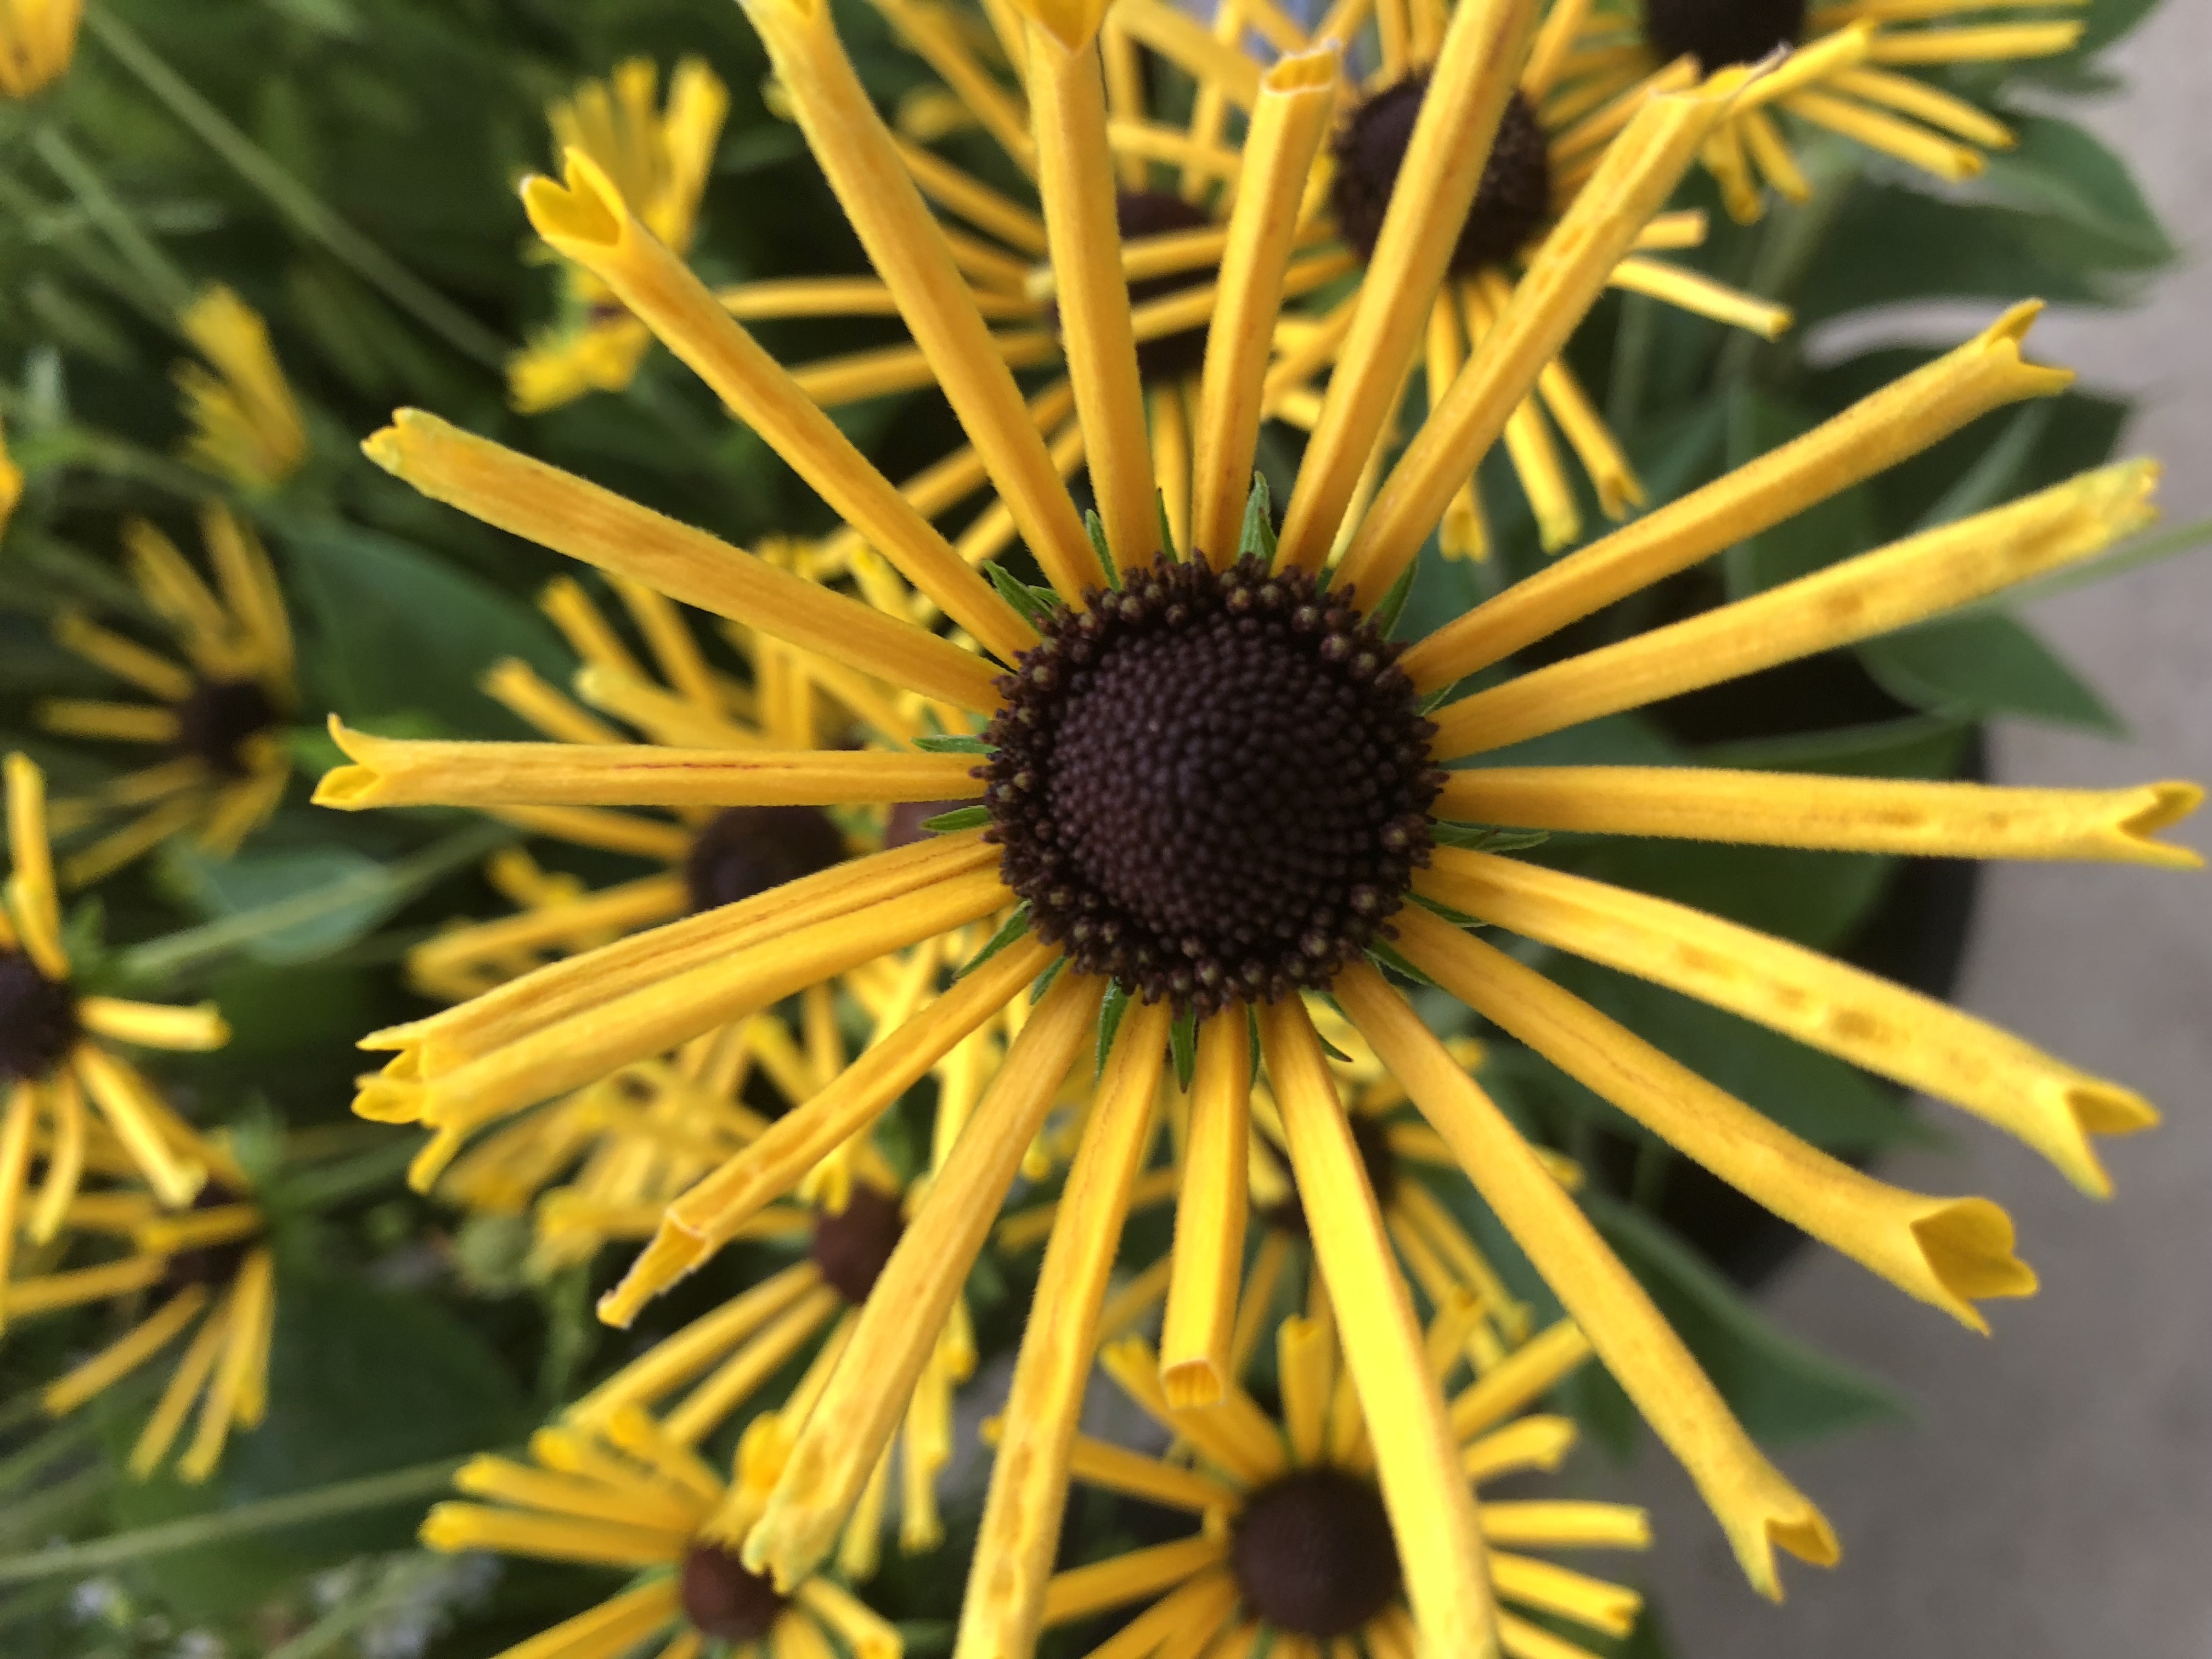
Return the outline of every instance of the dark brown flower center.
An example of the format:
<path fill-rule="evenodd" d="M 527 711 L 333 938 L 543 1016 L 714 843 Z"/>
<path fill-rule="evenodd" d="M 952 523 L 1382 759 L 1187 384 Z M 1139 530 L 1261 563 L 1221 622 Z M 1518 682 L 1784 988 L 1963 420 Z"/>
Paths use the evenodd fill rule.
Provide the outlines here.
<path fill-rule="evenodd" d="M 1233 1000 L 1269 1000 L 1327 981 L 1375 939 L 1431 846 L 1427 812 L 1442 777 L 1427 761 L 1432 725 L 1420 718 L 1395 650 L 1352 605 L 1349 590 L 1322 592 L 1310 575 L 1245 560 L 1220 573 L 1200 562 L 1158 562 L 1047 623 L 1042 640 L 1000 684 L 1007 701 L 985 735 L 996 753 L 981 769 L 1005 880 L 1030 905 L 1032 927 L 1085 972 L 1110 976 L 1144 997 L 1211 1012 Z"/>
<path fill-rule="evenodd" d="M 854 1182 L 844 1210 L 822 1212 L 816 1220 L 811 1252 L 813 1261 L 823 1278 L 849 1304 L 864 1304 L 903 1235 L 904 1221 L 898 1199 L 864 1182 Z"/>
<path fill-rule="evenodd" d="M 1347 1114 L 1347 1121 L 1370 1186 L 1379 1205 L 1388 1206 L 1400 1176 L 1397 1155 L 1389 1144 L 1387 1126 L 1364 1115 Z M 1293 1183 L 1284 1198 L 1266 1208 L 1262 1217 L 1269 1226 L 1299 1238 L 1310 1237 L 1310 1226 L 1299 1194 Z"/>
<path fill-rule="evenodd" d="M 735 1644 L 750 1644 L 767 1637 L 788 1601 L 776 1591 L 770 1578 L 748 1571 L 737 1553 L 702 1540 L 690 1545 L 680 1568 L 680 1597 L 686 1618 L 702 1635 Z"/>
<path fill-rule="evenodd" d="M 1551 177 L 1547 136 L 1528 102 L 1517 92 L 1510 95 L 1476 193 L 1452 257 L 1450 270 L 1462 276 L 1510 259 L 1538 234 L 1550 215 Z M 1354 108 L 1335 140 L 1336 170 L 1332 183 L 1332 199 L 1340 233 L 1364 260 L 1370 260 L 1428 84 L 1427 70 L 1419 70 L 1376 93 Z"/>
<path fill-rule="evenodd" d="M 685 862 L 684 874 L 693 913 L 720 908 L 830 867 L 847 856 L 842 834 L 825 813 L 812 806 L 734 807 L 720 812 L 696 834 Z"/>
<path fill-rule="evenodd" d="M 81 1031 L 76 997 L 68 982 L 48 980 L 26 953 L 0 948 L 0 1081 L 36 1081 L 52 1075 L 75 1044 Z"/>
<path fill-rule="evenodd" d="M 1731 65 L 1758 62 L 1778 47 L 1796 45 L 1805 30 L 1808 0 L 1644 0 L 1645 29 L 1648 41 L 1659 57 L 1669 61 L 1686 54 L 1695 58 L 1706 73 Z"/>
<path fill-rule="evenodd" d="M 175 1252 L 168 1257 L 163 1278 L 164 1289 L 173 1291 L 194 1285 L 221 1287 L 233 1281 L 255 1240 L 250 1237 Z M 212 1185 L 204 1188 L 190 1208 L 203 1212 L 238 1203 L 241 1200 L 232 1191 Z"/>
<path fill-rule="evenodd" d="M 255 680 L 199 678 L 176 709 L 179 728 L 176 746 L 180 752 L 198 757 L 218 775 L 229 778 L 244 777 L 249 769 L 244 750 L 248 740 L 275 726 L 278 714 L 264 688 Z"/>
<path fill-rule="evenodd" d="M 1254 1492 L 1237 1521 L 1231 1546 L 1231 1565 L 1247 1608 L 1261 1620 L 1282 1631 L 1325 1639 L 1353 1633 L 1382 1612 L 1399 1591 L 1403 1576 L 1389 1522 L 1379 1490 L 1372 1481 L 1342 1469 L 1322 1467 L 1298 1470 Z"/>

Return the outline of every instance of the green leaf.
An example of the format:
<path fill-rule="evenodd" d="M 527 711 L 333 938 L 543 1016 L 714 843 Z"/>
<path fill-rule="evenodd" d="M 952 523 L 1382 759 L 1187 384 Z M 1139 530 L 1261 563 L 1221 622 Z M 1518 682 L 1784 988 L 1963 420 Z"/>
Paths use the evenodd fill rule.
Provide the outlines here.
<path fill-rule="evenodd" d="M 963 978 L 1024 934 L 1028 930 L 1031 912 L 1030 905 L 1025 901 L 1018 906 L 992 937 L 976 954 L 954 974 L 955 981 Z"/>
<path fill-rule="evenodd" d="M 1936 528 L 1998 506 L 2021 492 L 2022 481 L 2035 453 L 2053 421 L 2058 404 L 2047 400 L 2028 404 L 2007 421 L 2000 434 L 1923 514 L 1917 528 L 1923 531 Z"/>
<path fill-rule="evenodd" d="M 1053 621 L 1057 608 L 1040 591 L 1023 583 L 995 562 L 985 561 L 981 568 L 997 592 L 1035 627 L 1042 629 Z"/>
<path fill-rule="evenodd" d="M 2014 149 L 1989 152 L 1982 185 L 2014 205 L 2049 214 L 2119 246 L 2136 250 L 2147 263 L 2169 261 L 2176 252 L 2155 213 L 2137 186 L 2125 161 L 2086 129 L 2053 115 L 2013 112 L 2007 118 L 2018 140 Z"/>
<path fill-rule="evenodd" d="M 1275 556 L 1278 539 L 1273 521 L 1269 485 L 1264 474 L 1255 471 L 1242 524 L 1238 550 L 1238 559 L 1256 558 L 1271 567 Z"/>
<path fill-rule="evenodd" d="M 435 715 L 450 732 L 482 735 L 511 731 L 516 723 L 478 689 L 482 674 L 502 657 L 519 657 L 556 684 L 565 681 L 574 664 L 550 629 L 526 604 L 395 538 L 329 520 L 291 526 L 283 538 L 293 592 L 312 638 L 300 657 L 329 705 L 354 721 L 419 710 Z"/>
<path fill-rule="evenodd" d="M 1598 1229 L 1639 1280 L 1753 1437 L 1765 1442 L 1802 1440 L 1907 1415 L 1904 1404 L 1888 1387 L 1785 1334 L 1698 1256 L 1656 1222 L 1601 1194 L 1589 1194 L 1584 1203 Z"/>
<path fill-rule="evenodd" d="M 1122 585 L 1120 573 L 1109 549 L 1103 521 L 1095 509 L 1087 509 L 1085 515 L 1085 528 L 1099 562 L 1105 574 L 1108 587 L 1119 590 Z"/>
<path fill-rule="evenodd" d="M 1170 1054 L 1179 1085 L 1185 1092 L 1190 1089 L 1194 1074 L 1197 1032 L 1197 1017 L 1194 1008 L 1186 1007 L 1176 1013 L 1170 1028 Z"/>
<path fill-rule="evenodd" d="M 991 822 L 990 808 L 975 805 L 939 814 L 923 821 L 921 828 L 933 834 L 948 834 L 985 826 Z"/>
<path fill-rule="evenodd" d="M 1875 547 L 1880 540 L 1872 493 L 1861 483 L 1831 495 L 1778 526 L 1750 538 L 1729 552 L 1723 568 L 1729 598 L 1745 598 L 1811 574 Z M 1741 388 L 1729 404 L 1729 455 L 1733 465 L 1742 465 L 1802 435 L 1820 422 L 1819 412 L 1753 387 Z"/>
<path fill-rule="evenodd" d="M 995 750 L 981 738 L 967 735 L 923 734 L 913 739 L 916 748 L 928 753 L 988 756 L 995 753 Z"/>
<path fill-rule="evenodd" d="M 1103 1000 L 1098 1022 L 1095 1055 L 1094 1083 L 1102 1077 L 1118 1030 L 1131 1000 L 1131 992 L 1119 981 L 1109 982 Z"/>
<path fill-rule="evenodd" d="M 216 859 L 182 842 L 170 843 L 163 864 L 204 918 L 213 921 L 323 895 L 331 900 L 303 920 L 259 933 L 240 945 L 243 954 L 257 962 L 277 965 L 296 964 L 329 955 L 365 935 L 411 896 L 392 879 L 385 866 L 349 848 L 335 844 L 244 851 L 228 859 Z"/>
<path fill-rule="evenodd" d="M 1863 642 L 1857 649 L 1861 659 L 1887 691 L 1913 706 L 1970 720 L 2010 714 L 2120 735 L 2125 728 L 2099 696 L 2025 626 L 2002 613 L 1986 613 L 1935 623 Z"/>

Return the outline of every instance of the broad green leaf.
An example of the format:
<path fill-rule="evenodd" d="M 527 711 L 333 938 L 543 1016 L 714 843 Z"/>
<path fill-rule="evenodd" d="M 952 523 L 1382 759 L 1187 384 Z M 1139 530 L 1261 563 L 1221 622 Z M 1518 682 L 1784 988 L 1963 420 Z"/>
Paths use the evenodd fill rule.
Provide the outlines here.
<path fill-rule="evenodd" d="M 2154 212 L 2136 185 L 2126 162 L 2085 128 L 2051 115 L 2014 113 L 2008 120 L 2019 141 L 2015 148 L 1988 154 L 1984 187 L 2014 205 L 2052 215 L 2118 245 L 2136 250 L 2146 262 L 2165 262 L 2175 253 Z"/>
<path fill-rule="evenodd" d="M 2097 694 L 2022 624 L 2000 613 L 1984 613 L 1932 623 L 1867 641 L 1857 648 L 1862 662 L 1892 695 L 1913 706 L 1960 718 L 2025 717 L 2118 734 L 2125 728 Z"/>
<path fill-rule="evenodd" d="M 1905 1406 L 1890 1388 L 1787 1335 L 1692 1251 L 1650 1218 L 1600 1194 L 1584 1200 L 1591 1218 L 1623 1261 L 1641 1282 L 1750 1434 L 1764 1443 L 1802 1440 L 1907 1415 Z"/>
<path fill-rule="evenodd" d="M 412 895 L 392 880 L 385 866 L 354 849 L 336 844 L 243 851 L 228 859 L 215 859 L 185 843 L 173 843 L 163 861 L 203 915 L 211 921 L 324 895 L 332 899 L 318 914 L 259 934 L 241 945 L 242 953 L 261 963 L 283 965 L 312 961 L 345 946 L 365 934 Z"/>
<path fill-rule="evenodd" d="M 1832 948 L 1847 938 L 1879 899 L 1894 862 L 1884 856 L 1657 838 L 1610 836 L 1573 848 L 1560 837 L 1534 853 L 1536 860 L 1670 900 L 1815 948 Z"/>

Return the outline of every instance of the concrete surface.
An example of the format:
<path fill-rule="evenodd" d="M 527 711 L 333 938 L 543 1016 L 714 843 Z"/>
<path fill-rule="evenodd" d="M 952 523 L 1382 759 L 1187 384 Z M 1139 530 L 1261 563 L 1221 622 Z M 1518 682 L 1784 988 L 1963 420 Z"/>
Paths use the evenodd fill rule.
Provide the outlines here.
<path fill-rule="evenodd" d="M 1803 1255 L 1772 1289 L 1770 1308 L 1790 1330 L 1891 1379 L 1920 1402 L 1919 1422 L 1781 1456 L 1841 1532 L 1846 1559 L 1832 1574 L 1786 1565 L 1790 1603 L 1773 1609 L 1751 1595 L 1680 1474 L 1650 1455 L 1639 1474 L 1662 1530 L 1653 1570 L 1683 1659 L 2212 1659 L 2212 877 L 2091 867 L 1994 869 L 1963 989 L 1965 1004 L 2070 1060 L 2142 1089 L 2168 1115 L 2165 1128 L 2111 1150 L 2118 1199 L 2101 1206 L 2079 1197 L 2033 1156 L 1955 1115 L 1957 1152 L 1901 1163 L 1895 1177 L 1929 1190 L 1987 1193 L 2009 1207 L 2045 1287 L 2037 1299 L 1995 1308 L 1996 1340 L 1984 1343 L 1832 1255 Z M 2203 107 L 2212 53 L 2212 3 L 2171 0 L 2115 57 L 2130 90 L 2081 113 L 2124 152 L 2192 259 L 2141 309 L 2120 317 L 2054 315 L 2036 331 L 2042 356 L 2148 400 L 2130 447 L 2164 459 L 2170 522 L 2212 515 L 2212 127 Z M 2051 602 L 2036 620 L 2132 725 L 2133 740 L 2118 744 L 2022 726 L 1996 735 L 1997 769 L 2005 781 L 2094 785 L 2165 777 L 2212 779 L 2212 557 L 2199 556 Z M 1988 313 L 1964 311 L 1901 330 L 1909 337 L 1954 340 Z M 2199 820 L 2178 837 L 2212 854 L 2212 823 Z"/>

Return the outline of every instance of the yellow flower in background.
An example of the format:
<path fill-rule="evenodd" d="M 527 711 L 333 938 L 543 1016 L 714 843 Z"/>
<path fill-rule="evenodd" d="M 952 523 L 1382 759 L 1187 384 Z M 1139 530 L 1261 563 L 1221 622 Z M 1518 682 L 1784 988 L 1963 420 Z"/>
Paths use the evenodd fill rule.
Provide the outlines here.
<path fill-rule="evenodd" d="M 586 81 L 568 100 L 554 103 L 547 113 L 558 153 L 578 151 L 591 156 L 630 210 L 661 240 L 680 255 L 689 248 L 729 101 L 726 87 L 702 60 L 683 59 L 671 77 L 665 106 L 657 106 L 659 72 L 649 58 L 633 58 L 622 63 L 606 81 Z M 626 312 L 615 293 L 590 273 L 571 264 L 563 267 L 563 319 L 510 360 L 511 400 L 522 412 L 540 412 L 597 391 L 617 391 L 629 386 L 652 338 L 647 328 Z"/>
<path fill-rule="evenodd" d="M 0 428 L 0 533 L 3 533 L 21 499 L 25 481 L 21 469 L 8 451 L 3 428 Z"/>
<path fill-rule="evenodd" d="M 185 1482 L 204 1481 L 215 1471 L 232 1429 L 256 1427 L 265 1414 L 270 1353 L 276 1317 L 274 1258 L 264 1240 L 265 1220 L 242 1172 L 217 1143 L 202 1141 L 198 1149 L 210 1168 L 210 1182 L 188 1211 L 165 1212 L 149 1194 L 130 1190 L 81 1193 L 69 1205 L 64 1224 L 70 1233 L 128 1241 L 129 1253 L 90 1265 L 57 1268 L 8 1282 L 1 1291 L 9 1319 L 107 1302 L 125 1309 L 131 1328 L 44 1389 L 40 1401 L 50 1415 L 64 1416 L 131 1376 L 191 1334 L 130 1455 L 128 1468 L 140 1480 L 152 1476 L 166 1461 L 197 1401 L 200 1409 L 192 1437 L 175 1468 Z M 88 1162 L 108 1170 L 125 1161 L 106 1134 L 97 1136 Z"/>
<path fill-rule="evenodd" d="M 1312 1311 L 1273 1326 L 1280 1407 L 1271 1413 L 1237 1384 L 1211 1410 L 1178 1410 L 1158 1387 L 1159 1362 L 1139 1338 L 1111 1345 L 1101 1362 L 1117 1384 L 1188 1455 L 1157 1459 L 1078 1435 L 1068 1457 L 1076 1483 L 1190 1515 L 1197 1527 L 1189 1535 L 1056 1571 L 1044 1589 L 1044 1621 L 1048 1628 L 1143 1603 L 1134 1620 L 1091 1653 L 1091 1659 L 1176 1652 L 1247 1659 L 1261 1652 L 1305 1659 L 1362 1651 L 1376 1659 L 1445 1659 L 1419 1636 L 1404 1596 L 1432 1558 L 1474 1563 L 1497 1603 L 1499 1645 L 1516 1659 L 1589 1659 L 1586 1650 L 1523 1617 L 1531 1611 L 1609 1638 L 1626 1637 L 1643 1602 L 1638 1593 L 1521 1551 L 1646 1548 L 1650 1537 L 1642 1510 L 1609 1503 L 1528 1498 L 1478 1499 L 1471 1530 L 1437 1536 L 1396 1530 L 1376 1479 L 1376 1443 L 1386 1437 L 1349 1382 L 1339 1326 L 1324 1296 Z M 1435 1382 L 1452 1393 L 1445 1437 L 1436 1449 L 1438 1481 L 1475 1490 L 1498 1478 L 1558 1469 L 1577 1439 L 1571 1419 L 1525 1411 L 1588 1354 L 1572 1325 L 1562 1323 L 1497 1365 L 1462 1373 L 1472 1308 L 1463 1301 L 1444 1305 L 1426 1327 L 1425 1372 L 1407 1383 Z M 990 1431 L 1006 1458 L 1029 1443 L 1018 1391 Z M 981 1550 L 1022 1520 L 995 1511 L 986 1516 Z M 1000 1652 L 970 1628 L 961 1652 Z"/>
<path fill-rule="evenodd" d="M 143 1181 L 162 1206 L 173 1210 L 192 1204 L 211 1172 L 210 1149 L 112 1043 L 198 1053 L 221 1048 L 229 1035 L 215 1004 L 177 1007 L 80 993 L 74 988 L 46 830 L 43 774 L 27 757 L 16 753 L 4 762 L 10 869 L 0 922 L 0 1080 L 7 1088 L 5 1115 L 0 1121 L 0 1284 L 7 1281 L 19 1237 L 43 1245 L 58 1235 L 94 1158 L 119 1164 Z M 33 1164 L 43 1164 L 43 1176 L 33 1188 Z"/>
<path fill-rule="evenodd" d="M 283 601 L 267 556 L 250 527 L 224 506 L 209 502 L 201 512 L 202 539 L 216 579 L 212 590 L 167 534 L 143 519 L 126 521 L 122 535 L 133 583 L 168 630 L 181 662 L 71 611 L 58 618 L 54 635 L 63 647 L 153 699 L 149 703 L 52 698 L 40 704 L 36 718 L 46 729 L 62 735 L 159 747 L 166 758 L 118 777 L 96 792 L 56 805 L 56 822 L 71 831 L 129 812 L 132 821 L 70 854 L 61 866 L 64 883 L 74 888 L 97 880 L 175 836 L 190 832 L 204 851 L 227 856 L 276 811 L 291 770 L 280 726 L 295 704 L 294 647 Z"/>
<path fill-rule="evenodd" d="M 1948 182 L 1964 181 L 1984 170 L 1983 151 L 2012 148 L 2010 130 L 1973 104 L 1906 70 L 2001 63 L 2062 54 L 2077 44 L 2086 26 L 2078 17 L 2047 15 L 2080 10 L 2085 0 L 1555 0 L 1553 20 L 1573 29 L 1576 45 L 1561 66 L 1560 86 L 1568 107 L 1624 111 L 1653 91 L 1692 84 L 1698 70 L 1763 59 L 1780 48 L 1796 48 L 1788 60 L 1752 88 L 1709 143 L 1705 157 L 1733 217 L 1750 222 L 1763 213 L 1765 185 L 1792 202 L 1808 199 L 1813 191 L 1773 111 L 1845 137 Z"/>
<path fill-rule="evenodd" d="M 174 374 L 191 431 L 185 453 L 193 462 L 250 491 L 272 490 L 296 472 L 307 457 L 308 443 L 301 411 L 270 344 L 264 320 L 227 288 L 218 285 L 207 289 L 179 314 L 179 324 L 206 363 L 179 363 Z"/>
<path fill-rule="evenodd" d="M 822 1659 L 842 1650 L 855 1659 L 901 1659 L 904 1646 L 896 1629 L 831 1578 L 817 1575 L 781 1589 L 745 1568 L 737 1553 L 709 1529 L 713 1516 L 759 1504 L 778 1475 L 773 1434 L 747 1438 L 730 1480 L 635 1407 L 614 1414 L 601 1431 L 547 1427 L 532 1437 L 527 1462 L 488 1454 L 471 1460 L 454 1476 L 458 1491 L 484 1502 L 444 1502 L 434 1507 L 420 1529 L 424 1546 L 443 1553 L 472 1551 L 611 1569 L 633 1575 L 633 1583 L 585 1613 L 506 1650 L 497 1659 L 614 1659 L 654 1639 L 658 1659 L 697 1659 L 710 1650 L 734 1659 Z"/>
<path fill-rule="evenodd" d="M 2033 1285 L 2002 1210 L 1890 1187 L 1827 1159 L 1429 906 L 1626 967 L 1980 1115 L 2095 1193 L 2107 1187 L 2091 1137 L 2141 1130 L 2148 1104 L 1976 1019 L 1776 939 L 1479 847 L 1494 823 L 1962 857 L 2064 857 L 2186 866 L 2184 851 L 2150 840 L 2197 800 L 2186 786 L 2077 793 L 1701 770 L 1437 768 L 1929 618 L 2094 556 L 2148 520 L 2154 468 L 2112 466 L 1623 642 L 1451 690 L 1522 648 L 2067 377 L 2023 362 L 2033 307 L 1802 437 L 1554 564 L 1401 653 L 1374 612 L 1746 84 L 1741 71 L 1643 102 L 1363 513 L 1351 512 L 1369 460 L 1420 344 L 1477 179 L 1441 163 L 1463 107 L 1426 100 L 1278 540 L 1256 492 L 1246 500 L 1284 270 L 1330 107 L 1333 54 L 1285 60 L 1263 77 L 1200 396 L 1189 552 L 1162 544 L 1152 452 L 1114 209 L 1096 15 L 1027 15 L 1027 89 L 1063 331 L 1098 523 L 1088 532 L 935 220 L 814 0 L 756 0 L 748 7 L 799 123 L 1051 592 L 975 570 L 651 234 L 588 157 L 524 198 L 541 236 L 595 272 L 859 533 L 977 644 L 972 650 L 418 411 L 403 411 L 368 453 L 426 495 L 967 714 L 921 751 L 681 752 L 636 745 L 410 743 L 346 732 L 319 799 L 346 806 L 841 805 L 986 798 L 976 827 L 854 861 L 537 970 L 457 1007 L 364 1041 L 395 1053 L 356 1103 L 362 1115 L 464 1132 L 656 1054 L 859 964 L 1025 906 L 957 982 L 864 1051 L 832 1084 L 672 1206 L 603 1316 L 622 1322 L 862 1134 L 963 1037 L 1036 996 L 884 1268 L 758 1518 L 743 1555 L 797 1586 L 837 1547 L 999 1211 L 1078 1060 L 1095 1055 L 1109 979 L 1134 993 L 1121 1007 L 1048 1246 L 1021 1364 L 1050 1370 L 1022 1419 L 1035 1455 L 1000 1459 L 992 1503 L 1026 1528 L 977 1557 L 994 1651 L 1028 1652 L 1041 1617 L 1089 1352 L 1172 1040 L 1191 1061 L 1193 1140 L 1249 1122 L 1250 1024 L 1400 1537 L 1473 1537 L 1473 1498 L 1448 1472 L 1448 1410 L 1301 988 L 1329 991 L 1689 1472 L 1753 1583 L 1778 1594 L 1777 1547 L 1821 1564 L 1837 1547 L 1824 1517 L 1753 1444 L 1668 1326 L 1509 1122 L 1366 951 L 1394 929 L 1396 950 L 1429 977 L 1759 1201 L 1961 1322 Z M 1423 1643 L 1479 1656 L 1497 1644 L 1487 1589 L 1474 1556 L 1424 1553 L 1407 1562 L 1409 1601 Z M 1454 14 L 1434 82 L 1510 90 L 1534 0 L 1474 0 Z M 1241 1213 L 1238 1162 L 1221 1159 L 1221 1188 L 1189 1201 Z"/>
<path fill-rule="evenodd" d="M 0 94 L 16 100 L 27 99 L 59 78 L 68 69 L 74 55 L 83 0 L 0 0 Z"/>

